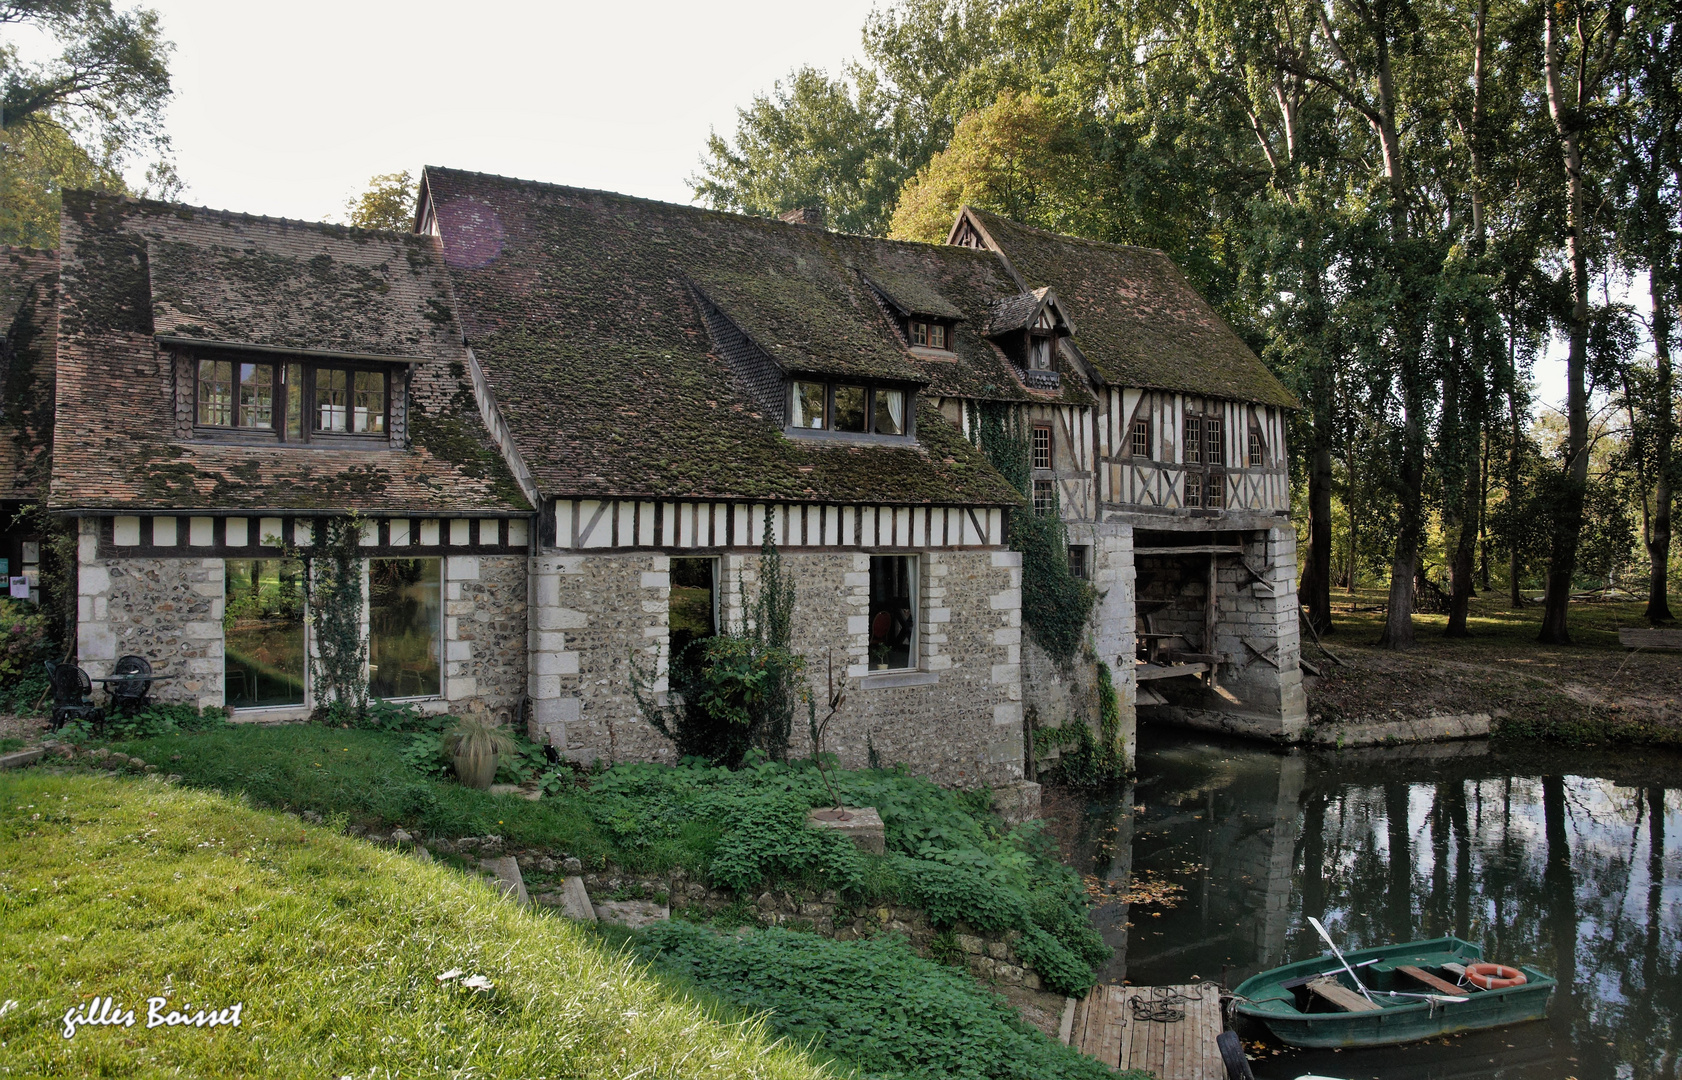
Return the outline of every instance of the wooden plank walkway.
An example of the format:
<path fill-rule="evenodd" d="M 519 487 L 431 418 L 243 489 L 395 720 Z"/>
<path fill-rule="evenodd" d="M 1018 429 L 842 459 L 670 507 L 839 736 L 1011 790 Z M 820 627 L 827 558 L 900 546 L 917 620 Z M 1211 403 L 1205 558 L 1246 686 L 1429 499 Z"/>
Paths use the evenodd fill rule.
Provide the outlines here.
<path fill-rule="evenodd" d="M 1115 1069 L 1146 1069 L 1160 1080 L 1227 1080 L 1216 1040 L 1223 1027 L 1218 987 L 1204 983 L 1166 987 L 1099 985 L 1076 1007 L 1069 1044 Z M 1135 1018 L 1134 1000 L 1159 1011 L 1164 1007 L 1159 998 L 1167 991 L 1179 995 L 1182 1000 L 1167 1007 L 1184 1013 L 1183 1019 L 1172 1022 Z"/>

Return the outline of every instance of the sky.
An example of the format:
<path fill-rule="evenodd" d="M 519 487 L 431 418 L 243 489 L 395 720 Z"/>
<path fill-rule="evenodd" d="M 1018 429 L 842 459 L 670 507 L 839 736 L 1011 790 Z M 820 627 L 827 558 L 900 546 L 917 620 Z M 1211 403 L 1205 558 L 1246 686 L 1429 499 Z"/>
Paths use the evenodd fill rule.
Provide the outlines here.
<path fill-rule="evenodd" d="M 521 4 L 293 0 L 284 4 L 191 0 L 144 0 L 157 11 L 176 49 L 171 68 L 176 93 L 166 118 L 188 203 L 317 221 L 342 215 L 345 201 L 375 175 L 434 164 L 685 202 L 710 129 L 733 134 L 737 110 L 801 64 L 837 71 L 861 51 L 861 31 L 871 0 L 778 3 L 773 0 Z"/>

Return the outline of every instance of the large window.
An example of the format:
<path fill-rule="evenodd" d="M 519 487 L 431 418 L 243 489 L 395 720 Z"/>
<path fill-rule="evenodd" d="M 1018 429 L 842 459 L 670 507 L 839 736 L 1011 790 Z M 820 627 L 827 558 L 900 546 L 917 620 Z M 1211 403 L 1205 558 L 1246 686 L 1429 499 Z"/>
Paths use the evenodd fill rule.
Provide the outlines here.
<path fill-rule="evenodd" d="M 689 681 L 700 665 L 702 649 L 696 643 L 715 634 L 717 630 L 716 586 L 717 560 L 713 558 L 675 558 L 670 559 L 669 625 L 670 685 L 680 687 Z"/>
<path fill-rule="evenodd" d="M 307 440 L 314 433 L 379 436 L 387 433 L 390 390 L 388 375 L 383 371 L 324 365 L 257 363 L 205 358 L 197 361 L 196 422 L 202 427 L 276 431 L 284 441 Z M 313 408 L 305 410 L 304 402 L 313 402 Z"/>
<path fill-rule="evenodd" d="M 302 706 L 305 702 L 306 671 L 305 608 L 301 563 L 295 560 L 229 560 L 225 561 L 225 702 L 233 708 Z"/>
<path fill-rule="evenodd" d="M 1049 514 L 1055 512 L 1057 505 L 1055 481 L 1048 479 L 1034 479 L 1032 483 L 1032 499 L 1034 511 L 1039 514 Z"/>
<path fill-rule="evenodd" d="M 870 631 L 869 658 L 872 671 L 913 669 L 917 662 L 917 561 L 914 556 L 890 555 L 870 557 Z"/>
<path fill-rule="evenodd" d="M 441 560 L 437 558 L 371 559 L 368 564 L 369 598 L 369 691 L 375 698 L 437 697 L 441 691 Z"/>
<path fill-rule="evenodd" d="M 911 394 L 902 388 L 799 380 L 790 383 L 789 428 L 800 430 L 826 430 L 835 432 L 903 437 L 911 433 Z"/>

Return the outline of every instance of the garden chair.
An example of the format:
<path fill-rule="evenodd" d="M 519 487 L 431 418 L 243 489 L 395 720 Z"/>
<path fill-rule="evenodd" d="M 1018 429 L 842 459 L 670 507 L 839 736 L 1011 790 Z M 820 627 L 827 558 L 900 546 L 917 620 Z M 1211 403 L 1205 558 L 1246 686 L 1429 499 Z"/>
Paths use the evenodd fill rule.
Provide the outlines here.
<path fill-rule="evenodd" d="M 117 660 L 112 673 L 114 678 L 107 683 L 113 709 L 124 714 L 131 714 L 145 707 L 152 682 L 152 667 L 144 657 L 130 654 L 122 656 Z"/>
<path fill-rule="evenodd" d="M 92 682 L 86 672 L 78 666 L 70 664 L 55 664 L 49 661 L 46 665 L 54 699 L 51 721 L 52 730 L 58 731 L 68 721 L 77 720 L 99 725 L 104 721 L 104 711 L 91 702 Z"/>

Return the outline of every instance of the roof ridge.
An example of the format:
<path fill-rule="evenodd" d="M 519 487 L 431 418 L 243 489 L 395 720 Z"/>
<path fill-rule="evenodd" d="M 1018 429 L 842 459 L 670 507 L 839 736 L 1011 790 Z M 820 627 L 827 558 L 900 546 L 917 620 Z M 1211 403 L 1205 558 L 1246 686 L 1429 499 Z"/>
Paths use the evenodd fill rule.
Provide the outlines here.
<path fill-rule="evenodd" d="M 783 221 L 775 217 L 693 204 L 680 203 L 606 189 L 590 188 L 549 181 L 528 179 L 500 174 L 442 166 L 426 165 L 423 169 L 497 181 L 513 185 L 540 188 L 583 195 L 598 196 L 699 214 L 706 214 L 792 229 L 812 227 Z M 943 253 L 950 245 L 843 231 L 825 226 L 819 235 L 869 241 L 876 244 L 893 245 L 911 249 L 940 249 Z M 992 253 L 978 252 L 983 257 Z"/>
<path fill-rule="evenodd" d="M 1159 255 L 1172 259 L 1165 250 L 1142 245 L 1116 243 L 1061 233 L 1024 223 L 995 212 L 972 206 L 967 206 L 971 211 L 1021 229 L 1054 239 L 1107 249 L 1138 251 Z"/>
<path fill-rule="evenodd" d="M 374 229 L 340 223 L 283 217 L 181 202 L 175 202 L 81 189 L 73 189 L 65 194 L 85 194 L 114 199 L 131 206 L 150 207 L 172 210 L 181 209 L 228 218 L 237 218 L 255 222 L 293 226 L 321 230 L 335 230 L 344 234 L 359 233 L 374 236 L 397 238 L 422 237 L 422 234 L 401 231 Z"/>

